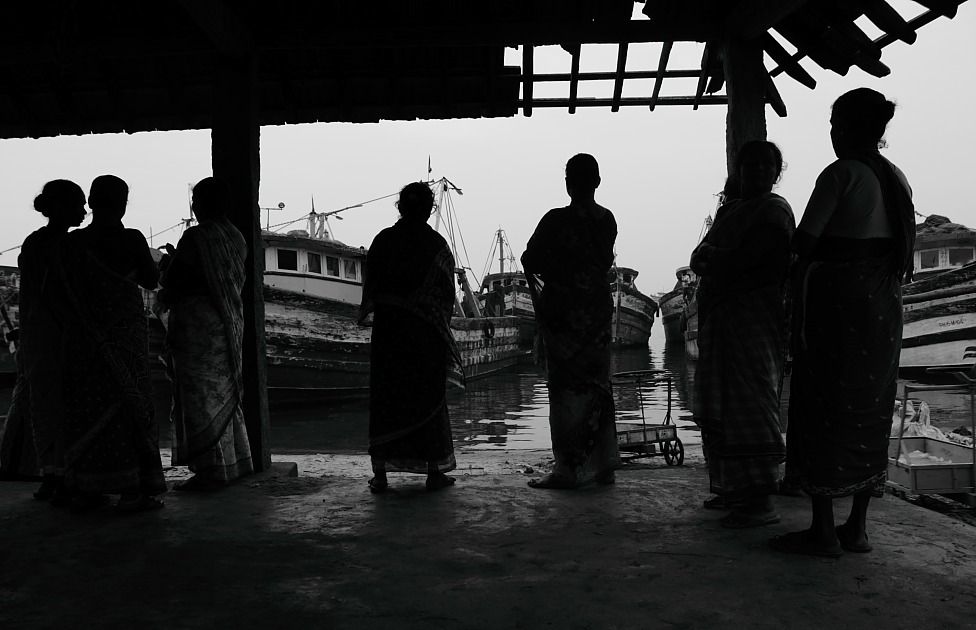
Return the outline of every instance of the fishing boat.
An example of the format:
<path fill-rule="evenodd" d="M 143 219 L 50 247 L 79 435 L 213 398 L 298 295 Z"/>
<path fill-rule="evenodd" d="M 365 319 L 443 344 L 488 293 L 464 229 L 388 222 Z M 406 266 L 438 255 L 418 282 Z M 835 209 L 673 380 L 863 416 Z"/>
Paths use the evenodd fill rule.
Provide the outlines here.
<path fill-rule="evenodd" d="M 976 262 L 976 230 L 952 222 L 944 216 L 931 215 L 917 226 L 915 250 L 915 281 L 903 286 L 904 326 L 899 366 L 901 372 L 908 375 L 923 373 L 927 370 L 968 369 L 976 362 Z"/>
<path fill-rule="evenodd" d="M 493 259 L 497 249 L 499 269 L 497 273 L 485 273 L 477 297 L 483 314 L 487 316 L 511 316 L 518 318 L 519 332 L 519 346 L 524 351 L 532 351 L 535 331 L 535 313 L 525 274 L 519 269 L 518 262 L 503 230 L 499 229 L 495 234 L 493 248 L 489 255 L 489 260 Z"/>
<path fill-rule="evenodd" d="M 684 314 L 685 308 L 693 299 L 698 280 L 697 274 L 687 266 L 682 266 L 675 271 L 676 281 L 674 288 L 660 297 L 658 301 L 661 320 L 665 335 L 666 343 L 684 344 Z"/>
<path fill-rule="evenodd" d="M 613 343 L 615 347 L 647 346 L 654 320 L 659 308 L 657 301 L 637 290 L 635 282 L 639 272 L 631 268 L 615 266 L 611 271 L 611 288 L 615 306 L 613 320 Z"/>
<path fill-rule="evenodd" d="M 359 327 L 356 321 L 362 297 L 363 269 L 367 252 L 365 248 L 348 246 L 334 239 L 327 223 L 328 213 L 311 213 L 308 230 L 283 234 L 264 233 L 265 263 L 265 301 L 269 399 L 280 404 L 366 397 L 368 392 L 370 328 Z M 481 305 L 468 284 L 466 268 L 458 265 L 456 271 L 459 287 L 451 329 L 460 351 L 466 378 L 470 380 L 487 376 L 516 365 L 519 354 L 519 317 L 483 315 Z M 452 191 L 460 192 L 446 177 L 430 184 L 436 191 L 435 229 L 441 229 L 443 215 L 453 212 Z"/>

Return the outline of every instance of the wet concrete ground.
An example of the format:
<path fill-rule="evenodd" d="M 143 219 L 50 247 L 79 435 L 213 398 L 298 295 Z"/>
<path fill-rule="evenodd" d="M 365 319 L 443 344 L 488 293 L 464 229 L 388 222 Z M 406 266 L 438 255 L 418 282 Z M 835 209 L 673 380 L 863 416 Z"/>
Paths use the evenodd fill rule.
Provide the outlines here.
<path fill-rule="evenodd" d="M 525 471 L 549 460 L 546 451 L 461 452 L 457 486 L 432 494 L 424 490 L 422 477 L 391 475 L 392 490 L 380 496 L 368 494 L 366 458 L 347 455 L 288 456 L 299 465 L 300 477 L 286 476 L 286 464 L 213 494 L 167 493 L 162 511 L 120 517 L 107 507 L 78 516 L 30 499 L 35 483 L 0 482 L 0 628 L 330 628 L 464 629 L 553 628 L 973 628 L 976 621 L 976 528 L 890 496 L 872 503 L 868 528 L 875 551 L 831 560 L 780 554 L 767 547 L 769 536 L 805 527 L 809 518 L 806 498 L 779 498 L 782 524 L 733 532 L 717 525 L 722 512 L 702 509 L 708 478 L 699 454 L 690 451 L 683 467 L 668 467 L 660 457 L 627 464 L 616 484 L 573 491 L 544 491 L 527 488 Z"/>

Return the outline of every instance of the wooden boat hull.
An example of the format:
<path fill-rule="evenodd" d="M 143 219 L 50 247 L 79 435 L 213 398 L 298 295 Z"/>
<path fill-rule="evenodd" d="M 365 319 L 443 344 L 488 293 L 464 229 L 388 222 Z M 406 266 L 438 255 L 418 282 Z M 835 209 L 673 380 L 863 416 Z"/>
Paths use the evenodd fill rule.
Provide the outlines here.
<path fill-rule="evenodd" d="M 969 369 L 976 361 L 976 264 L 971 264 L 903 286 L 903 308 L 904 324 L 899 369 L 905 373 L 921 373 L 930 368 L 950 368 Z"/>
<path fill-rule="evenodd" d="M 298 295 L 266 288 L 266 335 L 269 401 L 276 404 L 338 401 L 367 397 L 369 392 L 369 344 L 370 329 L 356 325 L 358 307 L 321 298 Z M 480 318 L 452 318 L 451 328 L 460 351 L 466 379 L 475 380 L 515 366 L 524 351 L 519 348 L 519 318 L 511 316 Z"/>
<path fill-rule="evenodd" d="M 665 337 L 667 343 L 684 343 L 682 316 L 686 304 L 684 288 L 673 290 L 665 294 L 660 298 L 659 305 L 661 316 L 662 325 L 664 329 Z"/>
<path fill-rule="evenodd" d="M 684 312 L 685 325 L 684 338 L 686 359 L 695 361 L 699 358 L 698 335 L 698 322 L 699 322 L 697 301 L 693 300 L 686 305 Z"/>
<path fill-rule="evenodd" d="M 657 308 L 657 303 L 645 296 L 620 293 L 612 327 L 615 347 L 647 346 L 651 334 Z"/>

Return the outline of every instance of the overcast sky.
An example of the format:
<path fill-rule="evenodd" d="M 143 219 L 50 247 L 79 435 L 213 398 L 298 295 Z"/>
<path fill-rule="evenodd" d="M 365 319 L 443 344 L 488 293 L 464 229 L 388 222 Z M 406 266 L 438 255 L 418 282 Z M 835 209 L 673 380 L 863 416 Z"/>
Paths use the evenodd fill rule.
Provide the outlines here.
<path fill-rule="evenodd" d="M 621 232 L 617 241 L 618 264 L 639 270 L 638 286 L 646 293 L 664 292 L 674 286 L 674 268 L 686 264 L 725 177 L 725 106 L 645 108 L 580 109 L 572 116 L 564 110 L 536 109 L 531 117 L 473 120 L 394 122 L 374 124 L 317 124 L 261 128 L 261 207 L 286 206 L 269 214 L 272 225 L 300 218 L 309 212 L 313 195 L 317 212 L 342 208 L 396 192 L 403 184 L 426 178 L 429 155 L 434 178 L 447 177 L 464 191 L 453 200 L 468 256 L 460 255 L 479 282 L 497 228 L 503 228 L 518 256 L 543 212 L 567 203 L 563 179 L 564 162 L 578 151 L 592 153 L 600 162 L 603 181 L 596 198 L 614 211 Z M 799 220 L 819 171 L 834 159 L 828 137 L 830 104 L 843 92 L 861 86 L 876 88 L 899 105 L 888 131 L 885 155 L 903 169 L 914 189 L 916 209 L 923 214 L 941 214 L 976 228 L 976 206 L 969 188 L 976 175 L 976 117 L 972 112 L 974 92 L 971 64 L 976 57 L 976 2 L 967 2 L 953 20 L 941 18 L 921 29 L 915 45 L 897 42 L 884 49 L 882 60 L 893 72 L 879 80 L 855 68 L 842 78 L 806 60 L 801 62 L 819 84 L 811 91 L 782 74 L 775 80 L 790 114 L 781 119 L 767 106 L 768 138 L 780 145 L 788 165 L 778 190 L 791 204 Z M 157 234 L 179 223 L 188 213 L 187 185 L 210 174 L 210 131 L 190 131 L 0 141 L 0 188 L 5 206 L 0 251 L 15 247 L 44 222 L 31 203 L 45 181 L 58 178 L 71 179 L 87 190 L 94 176 L 109 173 L 125 178 L 131 189 L 126 225 Z M 368 246 L 376 232 L 397 220 L 392 198 L 347 211 L 342 221 L 330 220 L 336 237 L 347 244 Z M 582 69 L 609 71 L 615 67 L 615 47 L 583 47 Z M 570 56 L 556 46 L 537 53 L 536 72 L 569 72 Z M 629 70 L 656 69 L 660 44 L 633 45 L 627 60 Z M 677 45 L 669 69 L 688 69 L 700 63 L 701 44 Z M 666 80 L 666 94 L 693 94 L 696 81 Z M 580 96 L 612 96 L 612 81 L 581 87 Z M 627 83 L 624 96 L 649 96 L 651 82 Z M 566 96 L 567 85 L 537 87 L 536 96 Z M 892 2 L 909 19 L 922 10 L 915 2 Z M 155 246 L 179 240 L 179 229 L 152 238 Z M 0 265 L 16 265 L 16 250 L 0 255 Z M 508 63 L 518 65 L 521 55 L 513 49 Z"/>

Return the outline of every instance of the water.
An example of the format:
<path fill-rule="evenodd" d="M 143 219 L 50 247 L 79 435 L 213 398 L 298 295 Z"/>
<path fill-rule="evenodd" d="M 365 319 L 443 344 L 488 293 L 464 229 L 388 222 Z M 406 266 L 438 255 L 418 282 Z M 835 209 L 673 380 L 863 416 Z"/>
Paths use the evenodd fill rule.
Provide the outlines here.
<path fill-rule="evenodd" d="M 543 372 L 533 364 L 521 364 L 516 368 L 497 375 L 469 383 L 466 389 L 448 391 L 448 404 L 456 446 L 465 450 L 518 449 L 549 449 L 551 445 L 549 433 L 547 389 Z M 668 413 L 668 378 L 671 382 L 671 419 L 678 427 L 678 437 L 686 444 L 700 443 L 700 433 L 690 418 L 690 396 L 693 367 L 686 364 L 682 348 L 665 347 L 663 330 L 657 329 L 647 349 L 616 350 L 612 357 L 611 369 L 613 373 L 642 370 L 660 370 L 664 380 L 641 384 L 639 390 L 633 378 L 615 381 L 614 394 L 618 421 L 640 423 L 642 410 L 647 424 L 663 424 Z M 274 453 L 340 452 L 345 451 L 365 452 L 367 445 L 368 408 L 365 400 L 338 405 L 283 410 L 272 414 L 272 444 Z"/>
<path fill-rule="evenodd" d="M 466 391 L 452 390 L 447 394 L 456 447 L 468 450 L 550 449 L 547 391 L 543 372 L 533 364 L 520 364 L 516 369 L 468 384 Z M 682 344 L 665 345 L 663 329 L 655 329 L 647 349 L 618 350 L 613 353 L 611 368 L 613 373 L 641 370 L 659 370 L 665 380 L 642 384 L 639 391 L 633 379 L 615 380 L 614 391 L 617 419 L 622 422 L 640 422 L 642 409 L 647 424 L 662 424 L 668 413 L 668 379 L 671 384 L 670 415 L 678 430 L 678 436 L 684 444 L 701 444 L 700 432 L 691 419 L 691 396 L 696 362 L 686 361 Z M 368 410 L 366 400 L 335 406 L 308 407 L 272 413 L 272 444 L 274 453 L 365 452 L 367 447 Z M 971 423 L 968 396 L 943 392 L 922 392 L 912 395 L 912 399 L 924 399 L 930 406 L 932 423 L 946 432 Z M 914 381 L 899 380 L 899 398 L 905 383 L 918 384 Z"/>

